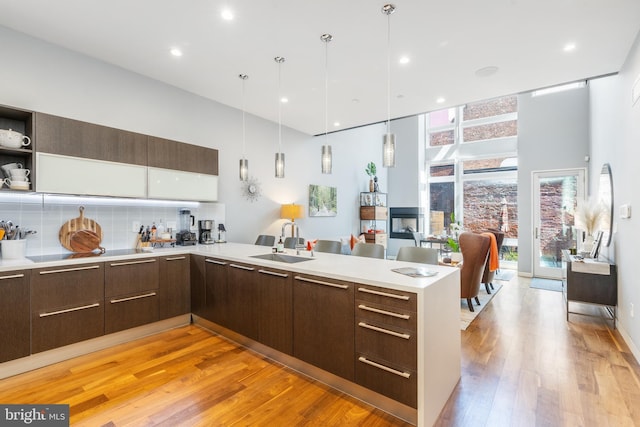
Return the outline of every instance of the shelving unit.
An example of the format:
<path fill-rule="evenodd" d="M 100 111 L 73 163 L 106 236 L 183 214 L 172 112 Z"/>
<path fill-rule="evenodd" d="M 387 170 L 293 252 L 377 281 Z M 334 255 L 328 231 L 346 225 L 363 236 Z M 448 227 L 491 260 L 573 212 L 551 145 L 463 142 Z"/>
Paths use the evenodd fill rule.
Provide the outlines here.
<path fill-rule="evenodd" d="M 382 244 L 386 250 L 387 244 L 387 222 L 388 218 L 387 193 L 373 192 L 360 192 L 360 225 L 361 231 L 364 235 L 367 243 L 375 243 Z"/>
<path fill-rule="evenodd" d="M 0 146 L 0 165 L 11 163 L 19 163 L 31 171 L 29 178 L 31 185 L 31 191 L 33 191 L 33 184 L 35 181 L 35 171 L 33 159 L 33 154 L 35 149 L 33 116 L 32 112 L 12 108 L 0 105 L 0 129 L 10 129 L 21 133 L 27 136 L 31 139 L 31 144 L 25 148 L 13 148 Z M 3 183 L 0 187 L 1 191 L 7 191 L 16 192 L 29 190 L 11 190 Z M 0 172 L 1 177 L 4 179 L 4 175 Z"/>

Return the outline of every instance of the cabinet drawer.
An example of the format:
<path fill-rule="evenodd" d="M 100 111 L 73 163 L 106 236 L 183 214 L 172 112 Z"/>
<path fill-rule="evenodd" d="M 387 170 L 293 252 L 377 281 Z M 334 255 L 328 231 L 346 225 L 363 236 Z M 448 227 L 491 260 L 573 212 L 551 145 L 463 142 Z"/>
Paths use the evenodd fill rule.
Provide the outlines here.
<path fill-rule="evenodd" d="M 417 313 L 404 310 L 397 308 L 363 300 L 356 300 L 356 317 L 365 321 L 382 324 L 415 332 L 417 327 Z"/>
<path fill-rule="evenodd" d="M 414 408 L 417 408 L 417 375 L 416 371 L 407 369 L 396 365 L 381 361 L 373 357 L 361 354 L 357 354 L 355 371 L 356 379 L 356 383 Z"/>
<path fill-rule="evenodd" d="M 30 352 L 30 314 L 29 291 L 29 270 L 11 271 L 0 273 L 0 316 L 2 320 L 0 324 L 0 363 L 22 357 L 28 356 Z"/>
<path fill-rule="evenodd" d="M 104 267 L 102 263 L 96 263 L 36 269 L 31 272 L 31 308 L 36 314 L 90 304 L 104 301 Z"/>
<path fill-rule="evenodd" d="M 40 310 L 32 312 L 32 353 L 37 353 L 104 335 L 104 306 L 102 300 L 98 302 L 62 307 L 55 310 Z"/>
<path fill-rule="evenodd" d="M 140 293 L 150 290 L 158 290 L 159 275 L 157 258 L 139 258 L 119 261 L 113 261 L 105 263 L 105 298 Z"/>
<path fill-rule="evenodd" d="M 105 302 L 105 333 L 111 333 L 151 323 L 159 320 L 158 309 L 158 301 L 157 292 L 153 291 L 144 292 L 107 298 Z"/>
<path fill-rule="evenodd" d="M 417 295 L 414 293 L 366 285 L 356 284 L 356 299 L 384 305 L 391 307 L 396 307 L 408 311 L 417 312 Z"/>
<path fill-rule="evenodd" d="M 356 321 L 355 342 L 355 346 L 356 352 L 374 357 L 395 364 L 404 368 L 408 368 L 413 370 L 417 370 L 417 334 L 414 332 L 382 324 L 378 324 L 364 320 L 359 319 Z"/>

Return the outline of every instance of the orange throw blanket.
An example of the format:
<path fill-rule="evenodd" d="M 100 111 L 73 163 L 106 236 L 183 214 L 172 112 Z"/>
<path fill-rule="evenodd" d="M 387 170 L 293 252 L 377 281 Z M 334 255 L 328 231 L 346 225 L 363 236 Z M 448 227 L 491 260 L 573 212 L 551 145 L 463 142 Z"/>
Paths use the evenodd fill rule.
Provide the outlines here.
<path fill-rule="evenodd" d="M 488 259 L 489 265 L 489 271 L 496 271 L 499 267 L 499 257 L 496 238 L 494 234 L 490 232 L 483 233 L 483 235 L 490 237 L 491 242 L 490 246 L 489 261 Z"/>

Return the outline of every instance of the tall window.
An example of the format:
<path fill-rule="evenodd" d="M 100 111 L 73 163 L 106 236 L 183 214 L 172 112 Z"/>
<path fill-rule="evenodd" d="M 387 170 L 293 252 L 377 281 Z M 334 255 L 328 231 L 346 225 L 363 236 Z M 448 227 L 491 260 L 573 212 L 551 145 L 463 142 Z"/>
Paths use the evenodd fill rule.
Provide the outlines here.
<path fill-rule="evenodd" d="M 429 171 L 427 188 L 430 212 L 430 226 L 429 233 L 437 235 L 447 231 L 452 217 L 466 229 L 472 231 L 483 231 L 492 228 L 504 230 L 510 258 L 517 259 L 518 220 L 517 215 L 517 96 L 509 96 L 446 109 L 426 114 L 426 125 L 427 133 L 426 150 L 427 166 Z"/>

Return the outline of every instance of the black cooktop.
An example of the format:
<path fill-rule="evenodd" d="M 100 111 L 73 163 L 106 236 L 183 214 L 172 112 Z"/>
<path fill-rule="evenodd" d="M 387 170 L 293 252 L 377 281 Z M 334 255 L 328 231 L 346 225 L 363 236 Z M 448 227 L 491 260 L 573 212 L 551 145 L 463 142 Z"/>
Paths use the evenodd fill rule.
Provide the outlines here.
<path fill-rule="evenodd" d="M 53 254 L 37 256 L 28 256 L 27 258 L 37 263 L 40 262 L 50 262 L 70 259 L 89 258 L 97 258 L 107 256 L 116 256 L 131 255 L 141 253 L 148 253 L 140 250 L 130 249 L 121 249 L 119 250 L 108 250 L 103 253 L 98 252 L 86 253 L 71 253 Z"/>

